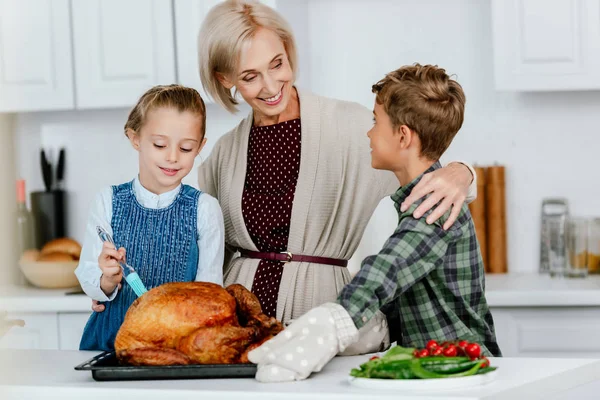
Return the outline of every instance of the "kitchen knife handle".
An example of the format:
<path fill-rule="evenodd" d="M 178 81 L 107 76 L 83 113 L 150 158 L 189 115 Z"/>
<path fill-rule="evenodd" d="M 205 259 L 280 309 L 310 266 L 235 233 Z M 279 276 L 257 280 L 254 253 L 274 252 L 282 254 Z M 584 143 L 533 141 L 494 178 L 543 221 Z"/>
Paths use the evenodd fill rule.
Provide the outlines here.
<path fill-rule="evenodd" d="M 62 189 L 60 186 L 64 178 L 65 158 L 65 152 L 64 148 L 61 148 L 59 155 L 57 166 L 57 171 L 56 176 L 58 189 Z"/>
<path fill-rule="evenodd" d="M 52 168 L 46 157 L 45 151 L 42 148 L 41 153 L 41 161 L 42 175 L 46 191 L 51 191 L 52 187 Z"/>

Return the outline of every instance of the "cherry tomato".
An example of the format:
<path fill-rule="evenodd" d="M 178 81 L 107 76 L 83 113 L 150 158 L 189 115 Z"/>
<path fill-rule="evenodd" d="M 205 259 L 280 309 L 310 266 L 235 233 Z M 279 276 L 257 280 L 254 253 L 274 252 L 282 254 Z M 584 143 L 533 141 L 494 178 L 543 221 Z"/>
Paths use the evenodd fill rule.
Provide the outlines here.
<path fill-rule="evenodd" d="M 438 343 L 434 340 L 430 340 L 427 344 L 425 348 L 431 352 L 435 350 L 440 347 Z"/>
<path fill-rule="evenodd" d="M 470 343 L 465 347 L 465 351 L 468 356 L 472 358 L 478 358 L 481 354 L 481 350 L 480 346 L 476 343 Z"/>
<path fill-rule="evenodd" d="M 369 361 L 378 359 L 381 357 L 377 356 L 371 356 L 373 357 L 369 358 Z"/>
<path fill-rule="evenodd" d="M 465 348 L 468 344 L 468 342 L 464 340 L 462 340 L 458 342 L 458 347 L 463 348 Z"/>
<path fill-rule="evenodd" d="M 483 361 L 481 365 L 481 368 L 485 368 L 490 366 L 490 364 L 489 360 L 485 357 L 482 358 Z"/>
<path fill-rule="evenodd" d="M 447 341 L 443 341 L 445 342 L 441 343 L 440 347 L 445 348 L 451 344 L 451 343 Z"/>
<path fill-rule="evenodd" d="M 432 356 L 438 356 L 442 355 L 443 351 L 444 350 L 440 347 L 438 347 L 433 350 L 430 350 L 429 353 Z"/>
<path fill-rule="evenodd" d="M 429 356 L 429 353 L 427 349 L 423 349 L 419 351 L 419 358 L 425 357 Z"/>
<path fill-rule="evenodd" d="M 413 352 L 413 356 L 416 358 L 419 358 L 419 350 L 417 349 L 416 348 Z"/>
<path fill-rule="evenodd" d="M 457 349 L 455 345 L 450 344 L 443 350 L 442 354 L 447 357 L 456 357 L 458 353 Z"/>

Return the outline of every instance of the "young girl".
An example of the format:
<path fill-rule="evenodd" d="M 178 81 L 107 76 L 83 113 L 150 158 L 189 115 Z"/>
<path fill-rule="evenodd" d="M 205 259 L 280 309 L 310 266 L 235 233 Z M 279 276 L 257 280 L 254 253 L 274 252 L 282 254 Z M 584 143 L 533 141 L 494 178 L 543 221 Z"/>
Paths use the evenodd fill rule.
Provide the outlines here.
<path fill-rule="evenodd" d="M 205 144 L 205 104 L 196 90 L 178 85 L 155 86 L 144 94 L 130 113 L 125 128 L 125 134 L 139 154 L 139 175 L 130 182 L 107 188 L 98 194 L 89 215 L 80 262 L 75 272 L 85 293 L 93 299 L 105 302 L 105 311 L 92 314 L 85 328 L 80 345 L 80 350 L 112 350 L 117 332 L 123 322 L 126 311 L 137 296 L 128 284 L 120 284 L 123 277 L 118 261 L 125 261 L 134 268 L 148 290 L 167 282 L 182 281 L 204 281 L 222 284 L 222 271 L 224 247 L 224 230 L 222 212 L 216 199 L 180 182 L 193 168 L 194 160 Z M 97 226 L 103 227 L 113 238 L 118 250 L 111 244 L 102 242 L 95 231 Z"/>

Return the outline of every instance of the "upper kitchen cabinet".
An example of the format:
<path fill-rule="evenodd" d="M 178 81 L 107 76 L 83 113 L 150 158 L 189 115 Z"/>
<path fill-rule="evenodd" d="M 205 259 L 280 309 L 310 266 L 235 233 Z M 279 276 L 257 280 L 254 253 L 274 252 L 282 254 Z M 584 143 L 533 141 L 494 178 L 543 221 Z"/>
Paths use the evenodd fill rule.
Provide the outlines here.
<path fill-rule="evenodd" d="M 197 46 L 199 29 L 209 10 L 215 5 L 221 2 L 221 0 L 174 0 L 175 26 L 175 30 L 177 53 L 177 69 L 178 83 L 187 86 L 192 87 L 198 90 L 206 102 L 211 102 L 211 100 L 206 94 L 202 88 L 199 75 Z"/>
<path fill-rule="evenodd" d="M 171 0 L 96 0 L 79 1 L 72 0 L 73 41 L 76 85 L 76 104 L 78 109 L 110 107 L 130 107 L 134 105 L 141 94 L 153 85 L 175 83 L 175 61 L 172 6 Z"/>
<path fill-rule="evenodd" d="M 197 47 L 200 27 L 210 9 L 223 0 L 174 0 L 176 45 L 177 51 L 177 67 L 178 83 L 196 88 L 202 95 L 206 102 L 213 102 L 203 91 L 199 75 Z M 308 18 L 307 0 L 261 0 L 261 2 L 275 9 L 282 14 L 290 24 L 295 34 L 300 56 L 300 70 L 308 72 L 308 55 L 305 49 L 307 44 Z M 302 82 L 307 81 L 307 76 L 303 75 Z"/>
<path fill-rule="evenodd" d="M 32 111 L 72 109 L 74 105 L 69 0 L 0 0 L 0 112 Z"/>
<path fill-rule="evenodd" d="M 496 88 L 500 90 L 525 91 L 583 90 L 600 88 L 600 0 L 492 0 L 492 14 L 495 76 Z"/>

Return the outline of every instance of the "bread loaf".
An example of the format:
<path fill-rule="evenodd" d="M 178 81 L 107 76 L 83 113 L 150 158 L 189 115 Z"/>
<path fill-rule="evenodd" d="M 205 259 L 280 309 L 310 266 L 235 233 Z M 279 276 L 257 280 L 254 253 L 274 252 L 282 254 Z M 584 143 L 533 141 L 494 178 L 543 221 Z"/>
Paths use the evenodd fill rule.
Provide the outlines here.
<path fill-rule="evenodd" d="M 78 260 L 80 256 L 81 250 L 81 245 L 76 241 L 72 239 L 68 238 L 58 238 L 60 239 L 55 239 L 45 244 L 41 251 L 42 256 L 52 253 L 64 253 L 70 255 L 72 259 Z"/>
<path fill-rule="evenodd" d="M 24 251 L 20 258 L 20 262 L 33 262 L 37 261 L 40 256 L 40 251 L 36 249 L 29 249 Z"/>
<path fill-rule="evenodd" d="M 69 254 L 65 253 L 53 252 L 54 253 L 49 253 L 43 254 L 39 257 L 37 261 L 41 262 L 43 261 L 47 262 L 48 261 L 57 262 L 74 261 L 74 258 Z"/>

